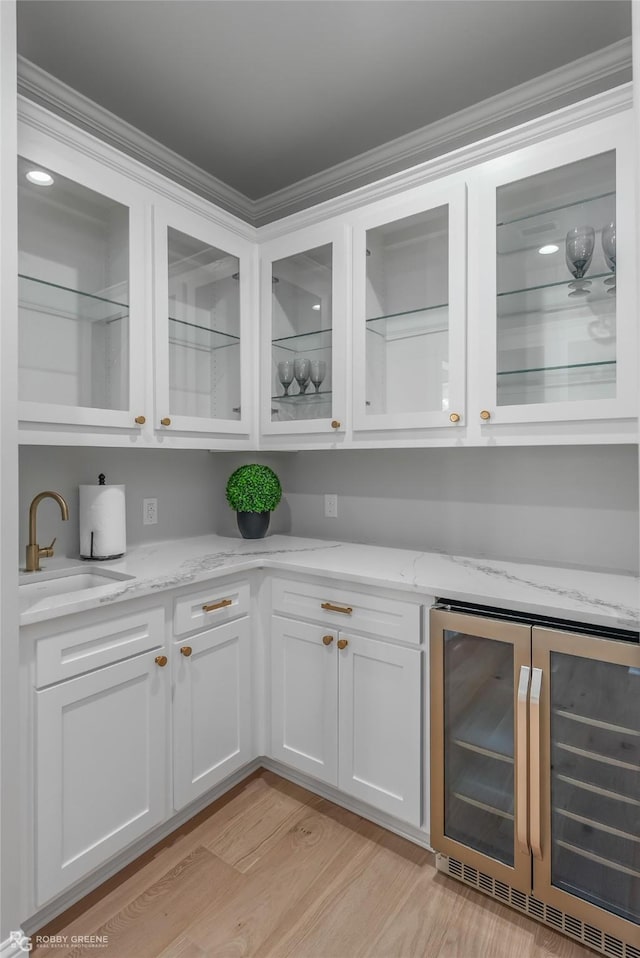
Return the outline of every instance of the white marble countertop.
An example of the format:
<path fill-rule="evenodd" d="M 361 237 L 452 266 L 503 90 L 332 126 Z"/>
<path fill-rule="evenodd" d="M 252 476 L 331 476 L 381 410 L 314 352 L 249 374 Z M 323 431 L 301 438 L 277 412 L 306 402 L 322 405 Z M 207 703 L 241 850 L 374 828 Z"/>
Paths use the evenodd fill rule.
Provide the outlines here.
<path fill-rule="evenodd" d="M 602 626 L 636 630 L 640 627 L 640 581 L 637 577 L 513 562 L 508 562 L 277 535 L 254 541 L 210 535 L 133 546 L 122 560 L 103 563 L 90 563 L 62 558 L 42 561 L 44 577 L 68 568 L 118 572 L 133 578 L 63 595 L 21 597 L 21 626 L 168 590 L 258 568 L 314 574 L 349 583 L 395 589 L 415 595 L 462 600 L 525 613 L 534 613 Z M 24 573 L 19 581 L 34 583 L 42 576 L 37 573 Z"/>

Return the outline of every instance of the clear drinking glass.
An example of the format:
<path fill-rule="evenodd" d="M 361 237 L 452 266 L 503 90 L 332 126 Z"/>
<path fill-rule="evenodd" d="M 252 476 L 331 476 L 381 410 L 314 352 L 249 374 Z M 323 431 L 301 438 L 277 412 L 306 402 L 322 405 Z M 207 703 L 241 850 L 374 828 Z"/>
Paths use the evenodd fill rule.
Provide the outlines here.
<path fill-rule="evenodd" d="M 290 360 L 279 361 L 277 368 L 278 372 L 278 378 L 283 387 L 284 391 L 283 396 L 289 396 L 288 389 L 294 378 L 294 362 Z"/>
<path fill-rule="evenodd" d="M 566 263 L 575 280 L 568 285 L 573 291 L 569 296 L 583 296 L 588 294 L 591 281 L 584 278 L 592 260 L 595 244 L 595 231 L 593 227 L 587 226 L 581 226 L 568 231 L 565 242 L 566 252 Z"/>
<path fill-rule="evenodd" d="M 310 379 L 315 387 L 315 392 L 318 393 L 320 389 L 320 386 L 326 375 L 326 361 L 322 360 L 310 360 Z"/>
<path fill-rule="evenodd" d="M 602 246 L 607 265 L 615 274 L 616 266 L 616 225 L 614 221 L 605 226 L 602 230 L 601 238 Z M 604 283 L 612 288 L 607 291 L 613 293 L 615 290 L 615 276 L 607 278 Z"/>
<path fill-rule="evenodd" d="M 300 390 L 300 394 L 305 394 L 308 383 L 310 374 L 310 360 L 306 358 L 298 358 L 294 360 L 294 375 Z"/>

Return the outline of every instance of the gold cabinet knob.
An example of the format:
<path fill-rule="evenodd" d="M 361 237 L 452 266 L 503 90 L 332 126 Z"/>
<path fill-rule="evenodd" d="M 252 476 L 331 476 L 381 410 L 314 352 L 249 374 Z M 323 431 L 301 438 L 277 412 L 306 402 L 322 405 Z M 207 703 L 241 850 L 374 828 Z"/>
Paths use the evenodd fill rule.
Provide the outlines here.
<path fill-rule="evenodd" d="M 167 656 L 164 655 L 160 655 L 155 658 L 155 663 L 160 667 L 164 667 L 166 666 L 168 661 Z"/>
<path fill-rule="evenodd" d="M 461 418 L 460 414 L 456 413 L 457 412 L 452 412 L 449 416 L 449 418 L 450 422 L 454 423 L 458 423 L 459 422 Z"/>
<path fill-rule="evenodd" d="M 188 646 L 185 646 L 180 648 L 180 650 L 181 654 L 185 657 L 190 657 L 192 653 L 192 647 Z"/>
<path fill-rule="evenodd" d="M 337 643 L 338 649 L 342 650 L 346 648 L 348 645 L 348 640 L 344 639 L 340 639 Z"/>
<path fill-rule="evenodd" d="M 322 638 L 323 643 L 325 646 L 329 646 L 333 641 L 334 637 L 330 635 L 324 635 Z"/>
<path fill-rule="evenodd" d="M 337 420 L 332 420 L 331 424 L 331 428 L 335 429 L 339 429 L 341 426 L 341 422 Z"/>
<path fill-rule="evenodd" d="M 171 420 L 169 417 L 165 417 L 160 420 L 162 426 L 170 426 L 171 424 Z"/>
<path fill-rule="evenodd" d="M 480 418 L 484 421 L 488 421 L 491 417 L 491 413 L 487 410 L 482 410 L 480 413 Z"/>
<path fill-rule="evenodd" d="M 144 425 L 146 422 L 146 418 L 143 414 L 139 416 L 135 417 L 135 423 L 139 425 Z"/>

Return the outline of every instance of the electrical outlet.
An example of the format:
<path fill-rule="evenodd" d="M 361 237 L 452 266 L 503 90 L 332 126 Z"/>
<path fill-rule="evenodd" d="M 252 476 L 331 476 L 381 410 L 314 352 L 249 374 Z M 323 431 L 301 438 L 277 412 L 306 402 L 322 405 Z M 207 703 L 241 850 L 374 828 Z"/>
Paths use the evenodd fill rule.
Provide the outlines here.
<path fill-rule="evenodd" d="M 325 495 L 324 500 L 324 511 L 325 517 L 337 518 L 338 512 L 338 497 L 334 493 L 329 495 Z"/>
<path fill-rule="evenodd" d="M 158 520 L 158 502 L 157 498 L 147 498 L 143 500 L 143 525 L 150 525 L 157 524 Z"/>

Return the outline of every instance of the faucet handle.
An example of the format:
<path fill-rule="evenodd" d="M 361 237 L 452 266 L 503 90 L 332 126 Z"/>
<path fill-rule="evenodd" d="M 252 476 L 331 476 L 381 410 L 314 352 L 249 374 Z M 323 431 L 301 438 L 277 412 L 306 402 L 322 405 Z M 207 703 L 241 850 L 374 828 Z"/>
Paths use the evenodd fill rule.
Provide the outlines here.
<path fill-rule="evenodd" d="M 55 536 L 51 543 L 48 547 L 41 548 L 39 551 L 40 553 L 40 557 L 45 558 L 51 558 L 54 554 L 54 545 L 57 539 Z"/>

